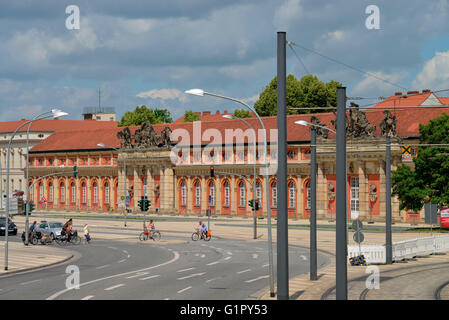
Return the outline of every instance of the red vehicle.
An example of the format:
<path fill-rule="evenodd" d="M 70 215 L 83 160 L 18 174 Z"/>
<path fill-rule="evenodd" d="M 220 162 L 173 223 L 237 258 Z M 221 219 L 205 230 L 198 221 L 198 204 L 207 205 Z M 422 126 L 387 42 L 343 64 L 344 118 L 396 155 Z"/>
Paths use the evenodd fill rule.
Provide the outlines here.
<path fill-rule="evenodd" d="M 449 229 L 449 207 L 441 207 L 440 212 L 440 227 L 442 228 Z"/>

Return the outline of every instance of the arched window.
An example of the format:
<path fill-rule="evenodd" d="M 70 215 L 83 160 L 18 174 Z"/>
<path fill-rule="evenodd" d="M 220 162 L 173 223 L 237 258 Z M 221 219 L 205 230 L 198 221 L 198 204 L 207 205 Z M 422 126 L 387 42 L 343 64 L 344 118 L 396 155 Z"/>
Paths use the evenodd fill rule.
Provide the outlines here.
<path fill-rule="evenodd" d="M 74 182 L 72 182 L 71 185 L 71 203 L 75 203 L 76 201 L 76 186 Z"/>
<path fill-rule="evenodd" d="M 198 180 L 195 184 L 195 206 L 200 206 L 201 204 L 201 186 L 199 181 Z"/>
<path fill-rule="evenodd" d="M 41 183 L 39 183 L 39 195 L 40 199 L 38 199 L 38 201 L 42 201 L 42 199 L 44 195 L 44 191 L 43 184 Z"/>
<path fill-rule="evenodd" d="M 109 184 L 107 181 L 104 186 L 105 194 L 105 196 L 104 203 L 109 204 L 110 202 L 110 191 Z"/>
<path fill-rule="evenodd" d="M 210 206 L 215 206 L 215 186 L 214 182 L 211 182 L 209 186 L 210 190 L 209 192 L 210 202 Z"/>
<path fill-rule="evenodd" d="M 260 182 L 257 182 L 256 185 L 256 200 L 260 201 L 259 202 L 259 206 L 261 207 L 262 203 L 262 187 Z"/>
<path fill-rule="evenodd" d="M 246 203 L 246 189 L 245 184 L 242 180 L 239 185 L 239 192 L 240 198 L 239 196 L 240 202 L 239 200 L 240 206 L 241 207 L 245 207 Z"/>
<path fill-rule="evenodd" d="M 63 181 L 60 185 L 60 202 L 63 203 L 65 202 L 65 185 Z"/>
<path fill-rule="evenodd" d="M 273 182 L 271 186 L 272 200 L 272 205 L 273 207 L 277 207 L 277 182 Z"/>
<path fill-rule="evenodd" d="M 96 182 L 94 182 L 93 185 L 93 203 L 96 204 L 98 203 L 98 186 Z"/>
<path fill-rule="evenodd" d="M 224 206 L 230 206 L 230 189 L 229 182 L 227 181 L 225 181 L 224 186 Z"/>
<path fill-rule="evenodd" d="M 181 186 L 181 205 L 185 206 L 187 203 L 187 189 L 185 181 L 182 181 Z"/>
<path fill-rule="evenodd" d="M 47 201 L 52 202 L 54 201 L 54 189 L 53 184 L 51 181 L 49 184 L 49 200 Z"/>
<path fill-rule="evenodd" d="M 87 186 L 85 182 L 83 182 L 82 185 L 82 203 L 85 204 L 87 203 Z"/>
<path fill-rule="evenodd" d="M 289 198 L 289 208 L 295 208 L 296 206 L 296 190 L 295 183 L 292 181 L 291 181 L 288 186 Z"/>

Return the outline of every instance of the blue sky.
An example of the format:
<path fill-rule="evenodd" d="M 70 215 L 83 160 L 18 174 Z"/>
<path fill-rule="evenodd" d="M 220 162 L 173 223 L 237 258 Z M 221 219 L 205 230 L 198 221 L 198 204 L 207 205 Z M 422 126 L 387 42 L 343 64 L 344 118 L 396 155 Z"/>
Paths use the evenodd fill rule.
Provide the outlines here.
<path fill-rule="evenodd" d="M 72 119 L 81 119 L 82 107 L 98 105 L 98 87 L 102 88 L 102 105 L 115 107 L 119 118 L 123 113 L 140 105 L 169 109 L 175 119 L 189 109 L 200 111 L 233 110 L 241 106 L 212 98 L 189 97 L 183 93 L 186 89 L 198 87 L 254 103 L 258 95 L 276 74 L 276 31 L 287 31 L 287 39 L 412 90 L 449 88 L 449 2 L 445 0 L 410 0 L 380 1 L 346 0 L 323 1 L 317 0 L 273 0 L 221 1 L 217 0 L 117 1 L 98 0 L 70 1 L 51 0 L 29 1 L 0 1 L 0 120 L 4 121 L 29 117 L 56 107 L 66 110 Z M 345 85 L 349 96 L 375 97 L 391 95 L 404 90 L 329 61 L 295 46 L 308 71 L 324 81 L 337 80 Z M 68 30 L 64 24 L 69 15 L 64 11 L 68 5 L 76 5 L 80 10 L 80 30 Z M 287 46 L 287 71 L 300 79 L 305 73 L 305 69 Z M 368 4 L 379 7 L 380 29 L 367 30 L 365 22 L 369 15 L 364 12 Z M 377 101 L 368 99 L 365 104 Z"/>

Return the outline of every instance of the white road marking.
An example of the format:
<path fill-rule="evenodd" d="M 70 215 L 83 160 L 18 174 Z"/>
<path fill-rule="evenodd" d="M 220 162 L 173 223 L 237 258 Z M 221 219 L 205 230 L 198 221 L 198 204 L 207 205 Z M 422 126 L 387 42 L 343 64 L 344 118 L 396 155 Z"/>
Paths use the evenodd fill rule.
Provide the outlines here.
<path fill-rule="evenodd" d="M 259 258 L 258 257 L 258 254 L 254 254 L 256 253 L 252 254 L 252 258 L 255 259 Z"/>
<path fill-rule="evenodd" d="M 121 259 L 123 260 L 119 260 L 118 263 L 121 263 L 126 261 L 128 259 Z"/>
<path fill-rule="evenodd" d="M 261 267 L 265 267 L 269 266 L 269 264 L 265 264 Z"/>
<path fill-rule="evenodd" d="M 100 269 L 105 268 L 111 265 L 109 264 L 105 265 L 95 268 L 97 269 Z"/>
<path fill-rule="evenodd" d="M 176 279 L 181 280 L 182 280 L 194 277 L 199 276 L 206 274 L 206 272 L 202 272 L 204 273 L 200 273 L 192 274 L 184 277 L 178 278 Z"/>
<path fill-rule="evenodd" d="M 307 257 L 303 255 L 300 256 L 302 260 L 307 260 Z"/>
<path fill-rule="evenodd" d="M 117 250 L 117 248 L 115 247 L 107 247 L 111 249 Z"/>
<path fill-rule="evenodd" d="M 173 251 L 174 255 L 174 257 L 170 260 L 160 264 L 146 268 L 132 271 L 114 275 L 97 279 L 86 282 L 79 285 L 79 287 L 83 286 L 97 282 L 113 278 L 131 274 L 138 272 L 150 270 L 156 268 L 170 264 L 178 260 L 180 256 L 178 252 L 177 251 Z M 47 300 L 53 300 L 59 296 L 69 291 L 75 289 L 72 287 L 70 287 L 57 292 L 46 299 Z"/>
<path fill-rule="evenodd" d="M 161 275 L 151 275 L 153 276 L 149 276 L 144 278 L 140 278 L 139 280 L 146 280 L 159 277 Z"/>
<path fill-rule="evenodd" d="M 227 253 L 228 255 L 232 255 L 232 252 L 228 251 Z"/>
<path fill-rule="evenodd" d="M 127 277 L 125 278 L 128 279 L 134 278 L 148 274 L 148 272 L 144 272 L 142 273 L 138 273 L 138 274 Z"/>
<path fill-rule="evenodd" d="M 210 266 L 213 265 L 220 263 L 219 262 L 219 261 L 214 261 L 216 262 L 212 262 L 206 265 Z"/>
<path fill-rule="evenodd" d="M 181 293 L 188 290 L 192 288 L 192 286 L 190 286 L 188 287 L 180 290 L 176 293 Z"/>
<path fill-rule="evenodd" d="M 236 273 L 239 274 L 240 274 L 251 271 L 251 269 L 247 269 L 245 270 L 243 270 Z"/>
<path fill-rule="evenodd" d="M 247 283 L 250 283 L 256 281 L 270 277 L 267 275 L 266 276 L 262 276 L 254 279 L 244 281 Z"/>
<path fill-rule="evenodd" d="M 211 282 L 215 280 L 221 279 L 221 277 L 217 277 L 215 278 L 211 278 L 213 279 L 206 280 L 206 284 L 207 283 Z"/>
<path fill-rule="evenodd" d="M 124 284 L 120 284 L 104 289 L 105 291 L 109 291 L 117 288 L 120 287 L 124 286 Z"/>
<path fill-rule="evenodd" d="M 232 258 L 231 257 L 228 257 L 224 258 L 224 260 L 228 260 Z"/>
<path fill-rule="evenodd" d="M 23 283 L 19 283 L 22 285 L 31 284 L 32 283 L 41 281 L 41 279 L 35 279 L 37 280 L 28 281 Z"/>
<path fill-rule="evenodd" d="M 87 296 L 81 299 L 82 300 L 88 300 L 94 297 L 93 295 L 88 295 L 90 296 Z"/>
<path fill-rule="evenodd" d="M 178 273 L 191 270 L 195 269 L 195 267 L 193 267 L 189 268 L 176 271 L 178 272 Z"/>

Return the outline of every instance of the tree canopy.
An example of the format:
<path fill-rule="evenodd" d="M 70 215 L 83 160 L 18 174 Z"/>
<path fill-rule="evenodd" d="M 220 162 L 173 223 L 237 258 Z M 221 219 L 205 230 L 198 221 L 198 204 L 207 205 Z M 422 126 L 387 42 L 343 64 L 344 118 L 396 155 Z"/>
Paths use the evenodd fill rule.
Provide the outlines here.
<path fill-rule="evenodd" d="M 233 114 L 235 117 L 240 118 L 248 118 L 252 117 L 252 116 L 249 110 L 243 109 L 236 109 Z"/>
<path fill-rule="evenodd" d="M 444 205 L 449 205 L 449 146 L 428 146 L 428 144 L 449 144 L 449 116 L 446 114 L 443 115 L 430 121 L 429 125 L 420 125 L 419 129 L 420 133 L 420 144 L 417 155 L 413 160 L 414 170 L 406 165 L 402 165 L 392 172 L 392 181 L 393 195 L 397 195 L 400 201 L 400 208 L 414 211 L 418 211 L 423 208 L 424 203 L 434 203 Z"/>
<path fill-rule="evenodd" d="M 323 82 L 313 75 L 307 75 L 302 77 L 299 81 L 290 73 L 286 78 L 286 94 L 287 114 L 293 114 L 316 113 L 332 111 L 330 109 L 326 110 L 318 109 L 317 108 L 335 107 L 337 98 L 336 95 L 336 88 L 343 85 L 339 82 L 332 80 L 327 83 Z M 253 105 L 260 116 L 273 116 L 277 114 L 277 77 L 275 76 L 260 95 L 258 101 Z M 296 110 L 293 108 L 308 108 L 305 110 Z"/>
<path fill-rule="evenodd" d="M 143 105 L 141 106 L 136 106 L 135 111 L 127 111 L 122 117 L 118 125 L 119 126 L 133 126 L 140 125 L 148 120 L 149 120 L 151 124 L 166 123 L 171 123 L 172 121 L 171 115 L 169 111 L 165 109 L 150 109 Z"/>
<path fill-rule="evenodd" d="M 194 112 L 191 110 L 186 110 L 184 116 L 183 122 L 192 122 L 201 120 L 201 118 L 199 114 Z"/>

